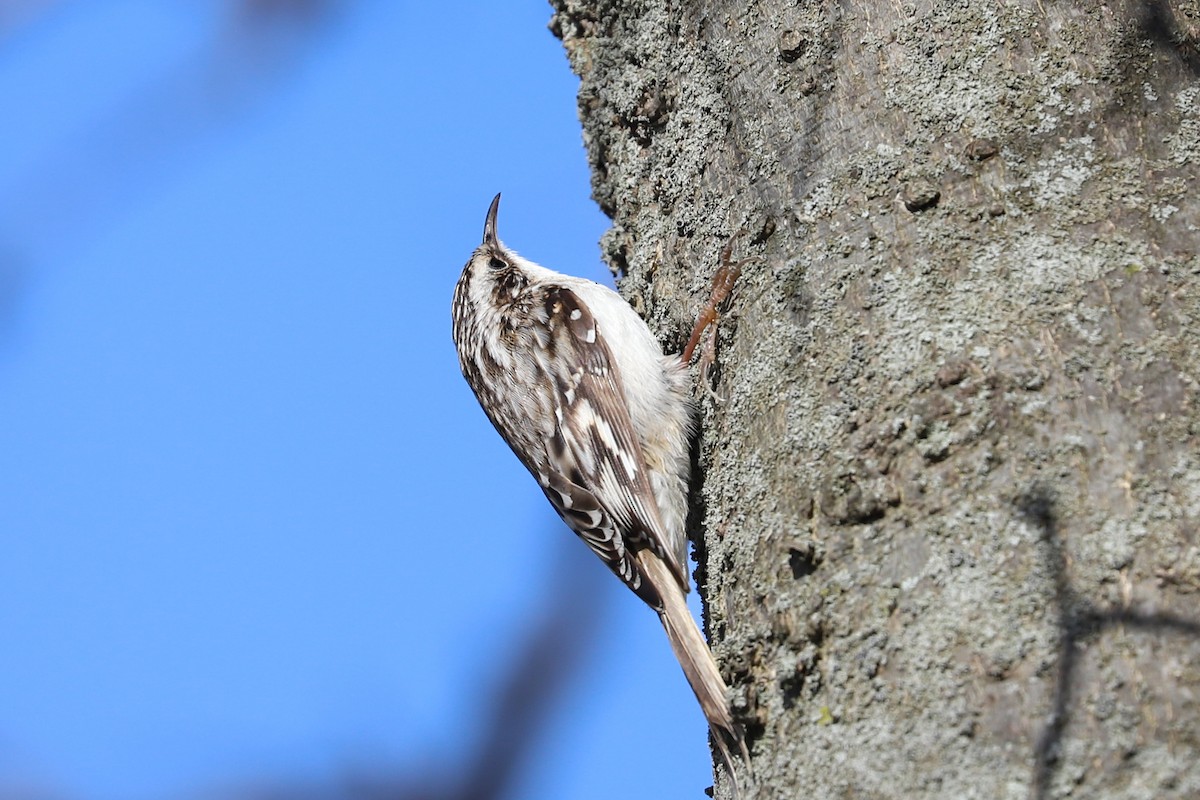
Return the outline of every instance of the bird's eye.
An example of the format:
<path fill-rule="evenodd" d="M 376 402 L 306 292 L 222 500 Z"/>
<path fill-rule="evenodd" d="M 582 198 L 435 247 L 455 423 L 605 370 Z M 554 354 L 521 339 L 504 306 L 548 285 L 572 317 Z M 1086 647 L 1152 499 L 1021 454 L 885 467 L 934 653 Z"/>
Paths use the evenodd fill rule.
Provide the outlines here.
<path fill-rule="evenodd" d="M 506 268 L 507 265 L 502 259 L 492 256 L 489 261 L 489 267 L 494 270 L 500 270 Z"/>

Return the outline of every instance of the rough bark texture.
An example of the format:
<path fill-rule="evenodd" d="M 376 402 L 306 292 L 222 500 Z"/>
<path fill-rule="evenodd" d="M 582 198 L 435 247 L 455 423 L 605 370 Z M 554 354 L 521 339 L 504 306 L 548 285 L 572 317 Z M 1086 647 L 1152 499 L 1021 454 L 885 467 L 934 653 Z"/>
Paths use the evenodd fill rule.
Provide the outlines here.
<path fill-rule="evenodd" d="M 554 30 L 582 81 L 579 103 L 596 198 L 615 223 L 602 244 L 623 292 L 670 345 L 678 348 L 707 292 L 723 244 L 740 230 L 733 256 L 752 255 L 722 322 L 711 385 L 724 403 L 703 392 L 697 527 L 710 634 L 749 733 L 758 781 L 749 797 L 1192 798 L 1200 796 L 1200 225 L 1200 8 L 1195 0 L 1096 3 L 1059 0 L 849 0 L 839 3 L 726 0 L 555 0 Z"/>

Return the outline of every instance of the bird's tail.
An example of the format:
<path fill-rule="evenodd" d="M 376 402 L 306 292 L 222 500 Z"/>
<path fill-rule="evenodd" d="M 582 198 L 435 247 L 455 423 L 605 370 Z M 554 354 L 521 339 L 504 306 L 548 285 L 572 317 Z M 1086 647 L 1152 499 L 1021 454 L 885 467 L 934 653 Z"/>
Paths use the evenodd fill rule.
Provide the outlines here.
<path fill-rule="evenodd" d="M 727 688 L 707 643 L 688 609 L 684 593 L 677 589 L 678 581 L 663 561 L 645 549 L 638 553 L 640 563 L 648 578 L 659 590 L 663 605 L 659 615 L 673 650 L 710 726 L 713 740 L 732 783 L 735 798 L 738 794 L 738 781 L 733 762 L 733 752 L 737 753 L 748 769 L 750 762 L 742 730 L 733 720 L 727 696 Z"/>

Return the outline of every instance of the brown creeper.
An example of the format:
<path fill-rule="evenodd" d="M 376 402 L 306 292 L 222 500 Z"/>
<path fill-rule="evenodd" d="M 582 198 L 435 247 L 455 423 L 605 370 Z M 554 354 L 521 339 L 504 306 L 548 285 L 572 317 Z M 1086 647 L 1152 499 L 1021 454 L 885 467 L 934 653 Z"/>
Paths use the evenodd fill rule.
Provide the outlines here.
<path fill-rule="evenodd" d="M 644 322 L 616 292 L 592 281 L 557 273 L 522 258 L 498 241 L 496 228 L 499 194 L 487 213 L 482 241 L 463 270 L 452 299 L 453 335 L 463 373 L 489 419 L 534 477 L 562 519 L 622 581 L 659 614 L 672 647 L 712 729 L 714 740 L 733 779 L 731 746 L 749 763 L 742 733 L 731 717 L 724 683 L 710 651 L 685 603 L 689 586 L 685 527 L 690 466 L 688 447 L 692 424 L 685 363 L 677 356 L 665 356 Z"/>

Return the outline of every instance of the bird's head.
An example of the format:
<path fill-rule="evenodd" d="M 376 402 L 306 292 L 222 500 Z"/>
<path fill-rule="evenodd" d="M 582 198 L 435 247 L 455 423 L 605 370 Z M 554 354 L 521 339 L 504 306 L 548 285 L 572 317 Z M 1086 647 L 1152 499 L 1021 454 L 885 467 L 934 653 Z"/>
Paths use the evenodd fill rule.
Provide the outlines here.
<path fill-rule="evenodd" d="M 502 308 L 518 301 L 532 277 L 529 273 L 529 263 L 504 246 L 497 235 L 497 218 L 501 194 L 497 194 L 491 203 L 486 216 L 482 241 L 474 252 L 463 273 L 463 279 L 470 282 L 470 295 L 478 302 L 488 301 L 497 308 Z"/>

